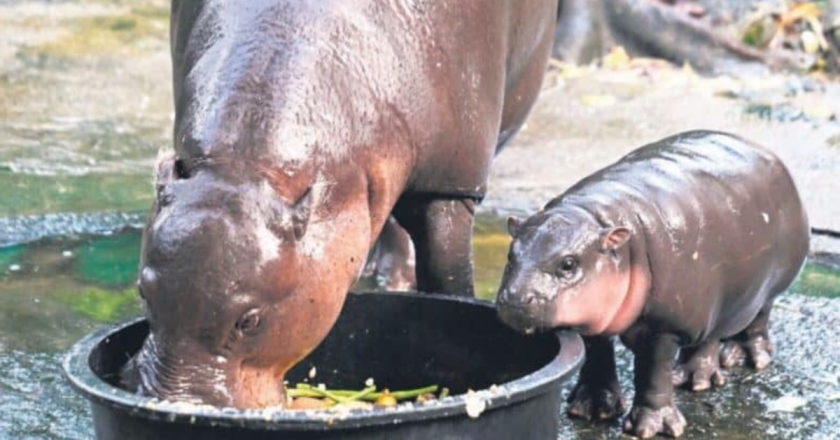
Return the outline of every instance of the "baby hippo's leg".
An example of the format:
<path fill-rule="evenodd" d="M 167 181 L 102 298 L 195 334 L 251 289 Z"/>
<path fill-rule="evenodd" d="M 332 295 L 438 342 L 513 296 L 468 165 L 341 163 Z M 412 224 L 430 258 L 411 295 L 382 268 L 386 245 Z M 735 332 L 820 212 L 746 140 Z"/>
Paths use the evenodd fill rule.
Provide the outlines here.
<path fill-rule="evenodd" d="M 673 397 L 672 370 L 673 363 L 679 349 L 678 338 L 670 334 L 649 334 L 628 345 L 634 353 L 634 375 L 635 395 L 632 409 L 624 424 L 624 431 L 639 438 L 649 438 L 661 433 L 674 437 L 680 437 L 686 426 L 686 420 L 674 403 Z"/>
<path fill-rule="evenodd" d="M 772 302 L 769 302 L 760 312 L 748 327 L 730 339 L 725 340 L 720 355 L 720 364 L 725 368 L 729 368 L 747 360 L 755 369 L 760 370 L 765 368 L 770 364 L 773 347 L 769 337 L 768 324 Z"/>
<path fill-rule="evenodd" d="M 578 382 L 572 391 L 568 399 L 569 405 L 568 411 L 569 415 L 590 420 L 603 420 L 614 419 L 623 415 L 627 408 L 617 378 L 613 340 L 609 337 L 583 337 L 586 348 L 586 359 L 580 373 Z"/>
<path fill-rule="evenodd" d="M 725 384 L 725 377 L 720 367 L 719 354 L 719 340 L 713 339 L 702 343 L 695 347 L 683 348 L 680 353 L 680 357 L 672 377 L 674 386 L 684 386 L 694 392 L 709 390 L 713 386 L 721 386 Z"/>

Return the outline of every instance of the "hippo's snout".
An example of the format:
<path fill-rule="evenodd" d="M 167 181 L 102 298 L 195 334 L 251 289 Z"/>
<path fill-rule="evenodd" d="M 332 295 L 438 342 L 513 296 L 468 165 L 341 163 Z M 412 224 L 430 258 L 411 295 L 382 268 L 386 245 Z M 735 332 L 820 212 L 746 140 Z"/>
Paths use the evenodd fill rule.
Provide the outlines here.
<path fill-rule="evenodd" d="M 536 329 L 532 322 L 532 320 L 527 309 L 519 307 L 509 306 L 504 307 L 497 307 L 498 315 L 501 321 L 510 327 L 520 332 L 528 334 L 533 333 Z"/>
<path fill-rule="evenodd" d="M 164 400 L 181 401 L 196 404 L 223 406 L 231 406 L 234 402 L 227 386 L 229 372 L 218 362 L 221 358 L 213 359 L 202 356 L 183 347 L 172 350 L 164 348 L 152 334 L 145 341 L 139 352 L 124 366 L 120 374 L 120 380 L 123 386 L 142 395 Z"/>
<path fill-rule="evenodd" d="M 523 292 L 522 294 L 516 293 L 504 287 L 499 293 L 497 300 L 497 313 L 502 322 L 514 329 L 527 334 L 533 333 L 546 327 L 546 320 L 549 305 L 546 299 L 535 292 L 531 291 Z"/>

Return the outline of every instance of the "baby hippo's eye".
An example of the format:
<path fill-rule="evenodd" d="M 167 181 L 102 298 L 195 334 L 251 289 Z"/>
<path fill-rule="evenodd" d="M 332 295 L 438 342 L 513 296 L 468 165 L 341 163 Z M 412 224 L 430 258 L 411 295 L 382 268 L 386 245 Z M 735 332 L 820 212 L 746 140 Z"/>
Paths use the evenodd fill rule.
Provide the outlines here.
<path fill-rule="evenodd" d="M 235 325 L 237 330 L 243 333 L 251 332 L 257 329 L 260 325 L 260 315 L 258 309 L 252 309 L 242 315 L 237 321 Z"/>
<path fill-rule="evenodd" d="M 574 274 L 578 267 L 578 262 L 576 258 L 571 256 L 565 256 L 561 261 L 558 268 L 558 275 L 564 277 L 569 277 Z"/>

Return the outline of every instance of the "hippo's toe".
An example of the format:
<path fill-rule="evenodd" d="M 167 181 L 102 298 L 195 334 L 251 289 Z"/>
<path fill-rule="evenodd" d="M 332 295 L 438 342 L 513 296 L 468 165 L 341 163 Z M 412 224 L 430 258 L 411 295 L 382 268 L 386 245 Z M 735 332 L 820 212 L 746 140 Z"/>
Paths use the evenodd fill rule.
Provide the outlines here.
<path fill-rule="evenodd" d="M 672 403 L 669 405 L 658 409 L 654 409 L 642 406 L 634 406 L 624 423 L 624 432 L 640 438 L 650 438 L 660 433 L 676 438 L 682 435 L 687 424 L 685 418 L 675 405 Z"/>
<path fill-rule="evenodd" d="M 745 340 L 737 339 L 728 340 L 724 343 L 720 353 L 720 364 L 725 368 L 729 368 L 747 362 L 757 370 L 761 370 L 765 368 L 770 364 L 772 357 L 773 347 L 771 342 L 767 336 L 759 334 L 751 337 Z"/>
<path fill-rule="evenodd" d="M 618 418 L 626 412 L 627 408 L 626 402 L 617 383 L 600 386 L 594 386 L 578 382 L 568 398 L 569 406 L 567 411 L 570 416 L 590 420 L 610 420 Z"/>
<path fill-rule="evenodd" d="M 694 392 L 699 392 L 708 390 L 713 387 L 718 387 L 723 386 L 726 382 L 726 378 L 722 371 L 718 367 L 718 365 L 710 366 L 702 366 L 696 367 L 683 364 L 678 366 L 674 369 L 673 376 L 673 382 L 674 386 L 684 387 Z"/>
<path fill-rule="evenodd" d="M 719 341 L 711 341 L 695 348 L 685 349 L 681 352 L 680 360 L 674 369 L 672 377 L 673 386 L 683 386 L 694 392 L 709 390 L 713 386 L 718 387 L 725 384 L 726 379 L 721 369 L 719 358 Z"/>

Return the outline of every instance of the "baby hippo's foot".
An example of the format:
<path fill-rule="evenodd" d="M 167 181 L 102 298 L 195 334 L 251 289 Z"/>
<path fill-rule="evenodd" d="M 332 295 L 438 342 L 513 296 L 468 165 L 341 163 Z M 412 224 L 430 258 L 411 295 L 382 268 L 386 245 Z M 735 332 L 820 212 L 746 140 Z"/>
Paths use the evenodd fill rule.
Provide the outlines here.
<path fill-rule="evenodd" d="M 685 418 L 673 402 L 669 405 L 656 409 L 643 406 L 634 406 L 624 423 L 624 432 L 643 439 L 653 437 L 660 433 L 676 438 L 682 434 L 687 424 Z"/>
<path fill-rule="evenodd" d="M 588 420 L 609 420 L 618 418 L 626 412 L 627 406 L 618 383 L 614 382 L 607 384 L 595 386 L 581 382 L 578 382 L 568 398 L 569 405 L 568 414 L 574 417 L 582 418 Z"/>
<path fill-rule="evenodd" d="M 761 370 L 767 367 L 771 360 L 771 355 L 773 351 L 773 347 L 769 337 L 765 334 L 756 334 L 746 338 L 738 337 L 724 341 L 722 349 L 720 353 L 720 363 L 722 367 L 729 368 L 739 364 L 745 361 L 749 362 L 756 370 Z"/>
<path fill-rule="evenodd" d="M 673 372 L 672 379 L 673 386 L 683 386 L 695 392 L 708 390 L 713 386 L 719 387 L 725 384 L 726 380 L 720 367 L 719 354 L 719 342 L 715 340 L 704 343 L 697 347 L 685 348 L 681 352 L 679 361 Z"/>

